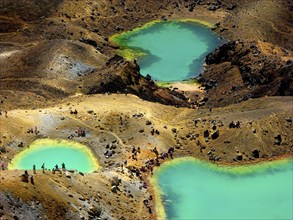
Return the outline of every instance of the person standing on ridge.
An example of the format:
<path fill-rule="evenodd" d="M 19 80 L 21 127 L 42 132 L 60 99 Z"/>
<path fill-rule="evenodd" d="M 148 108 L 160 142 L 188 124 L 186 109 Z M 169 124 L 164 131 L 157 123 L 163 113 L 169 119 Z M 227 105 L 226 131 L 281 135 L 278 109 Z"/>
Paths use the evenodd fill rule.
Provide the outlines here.
<path fill-rule="evenodd" d="M 42 167 L 41 165 L 42 171 L 44 174 L 45 172 L 45 163 L 43 163 Z"/>

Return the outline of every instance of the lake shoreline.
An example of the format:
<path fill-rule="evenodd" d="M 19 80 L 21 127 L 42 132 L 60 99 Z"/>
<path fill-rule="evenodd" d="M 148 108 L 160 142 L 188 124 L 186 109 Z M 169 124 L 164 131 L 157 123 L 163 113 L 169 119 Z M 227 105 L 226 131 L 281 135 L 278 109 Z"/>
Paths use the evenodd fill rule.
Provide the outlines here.
<path fill-rule="evenodd" d="M 70 149 L 79 150 L 85 153 L 89 159 L 92 167 L 93 171 L 97 171 L 99 169 L 98 160 L 98 159 L 94 154 L 91 148 L 84 145 L 80 143 L 68 140 L 62 139 L 52 139 L 49 138 L 45 139 L 37 139 L 28 145 L 21 151 L 16 154 L 8 165 L 8 170 L 32 170 L 32 166 L 31 165 L 31 169 L 25 168 L 19 168 L 21 162 L 19 162 L 29 154 L 38 152 L 39 150 L 59 148 L 61 147 Z M 46 169 L 51 169 L 51 167 L 46 167 Z M 78 170 L 78 168 L 71 168 L 74 169 Z M 46 161 L 44 165 L 47 165 Z"/>
<path fill-rule="evenodd" d="M 268 169 L 272 166 L 277 166 L 289 163 L 292 163 L 293 159 L 292 155 L 286 155 L 288 156 L 283 156 L 279 158 L 275 158 L 272 160 L 266 160 L 258 161 L 254 163 L 230 164 L 225 163 L 225 164 L 207 162 L 207 161 L 200 160 L 196 158 L 190 157 L 185 157 L 175 158 L 171 160 L 164 161 L 160 166 L 156 168 L 154 174 L 150 178 L 149 182 L 151 185 L 151 191 L 154 195 L 155 202 L 156 206 L 157 220 L 166 220 L 166 211 L 163 203 L 162 194 L 162 190 L 159 185 L 158 175 L 164 171 L 164 170 L 177 165 L 188 162 L 199 164 L 201 166 L 207 166 L 208 169 L 212 169 L 213 171 L 233 173 L 239 173 L 240 175 L 252 173 L 259 172 L 264 169 Z"/>

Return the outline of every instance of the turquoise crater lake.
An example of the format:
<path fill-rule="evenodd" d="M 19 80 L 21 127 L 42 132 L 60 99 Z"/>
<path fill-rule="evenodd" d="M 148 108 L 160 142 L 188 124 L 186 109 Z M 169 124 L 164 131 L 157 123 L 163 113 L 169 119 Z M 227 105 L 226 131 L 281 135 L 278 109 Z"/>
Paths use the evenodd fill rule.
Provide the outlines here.
<path fill-rule="evenodd" d="M 193 159 L 183 159 L 181 160 L 165 164 L 155 172 L 155 181 L 158 188 L 155 190 L 160 192 L 161 204 L 164 207 L 161 218 L 172 219 L 210 219 L 226 219 L 239 219 L 243 220 L 249 219 L 258 220 L 263 219 L 284 220 L 293 218 L 293 160 L 284 160 L 254 165 L 234 167 L 218 166 L 206 163 Z"/>
<path fill-rule="evenodd" d="M 8 167 L 8 169 L 32 170 L 34 163 L 37 169 L 41 169 L 42 164 L 45 163 L 45 168 L 50 169 L 55 168 L 56 163 L 61 169 L 62 162 L 63 164 L 64 162 L 67 169 L 75 169 L 79 171 L 88 173 L 97 170 L 99 166 L 97 160 L 89 148 L 81 144 L 74 142 L 62 140 L 41 139 L 33 142 L 29 147 L 24 150 L 16 155 L 12 160 Z"/>
<path fill-rule="evenodd" d="M 218 46 L 224 43 L 224 40 L 219 38 L 219 36 L 211 31 L 207 26 L 191 21 L 164 21 L 147 24 L 140 28 L 111 37 L 110 40 L 120 46 L 118 54 L 129 60 L 136 59 L 141 68 L 140 73 L 145 76 L 148 74 L 152 76 L 153 79 L 161 81 L 179 81 L 191 78 L 199 75 L 203 69 L 204 60 L 207 54 L 213 51 Z"/>

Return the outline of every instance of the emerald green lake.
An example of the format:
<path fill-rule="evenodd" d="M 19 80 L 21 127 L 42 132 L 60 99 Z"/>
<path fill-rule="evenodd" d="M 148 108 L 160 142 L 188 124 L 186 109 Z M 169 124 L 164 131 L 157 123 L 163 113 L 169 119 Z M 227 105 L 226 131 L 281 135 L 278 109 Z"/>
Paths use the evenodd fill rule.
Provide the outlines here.
<path fill-rule="evenodd" d="M 293 160 L 277 161 L 258 165 L 244 166 L 234 168 L 224 167 L 208 164 L 192 159 L 188 159 L 172 164 L 164 164 L 155 174 L 155 178 L 159 186 L 161 193 L 161 197 L 165 212 L 166 219 L 226 219 L 246 219 L 272 219 L 276 220 L 293 219 Z"/>
<path fill-rule="evenodd" d="M 157 22 L 138 29 L 117 35 L 110 39 L 121 47 L 120 54 L 127 59 L 132 59 L 137 58 L 137 61 L 141 68 L 140 73 L 145 76 L 148 74 L 151 75 L 153 79 L 161 81 L 178 81 L 197 76 L 201 73 L 203 69 L 204 59 L 206 55 L 214 50 L 218 46 L 225 42 L 222 40 L 206 26 L 194 22 L 180 21 L 166 21 L 164 22 Z"/>
<path fill-rule="evenodd" d="M 16 155 L 11 162 L 8 168 L 11 169 L 32 170 L 34 164 L 36 165 L 36 169 L 41 169 L 42 164 L 45 163 L 45 168 L 50 169 L 55 168 L 56 163 L 61 169 L 62 162 L 63 164 L 64 162 L 67 169 L 75 169 L 82 172 L 92 172 L 98 169 L 98 165 L 97 161 L 89 149 L 85 146 L 77 143 L 65 141 L 53 140 L 49 140 L 46 139 L 42 140 L 36 141 L 23 151 Z"/>

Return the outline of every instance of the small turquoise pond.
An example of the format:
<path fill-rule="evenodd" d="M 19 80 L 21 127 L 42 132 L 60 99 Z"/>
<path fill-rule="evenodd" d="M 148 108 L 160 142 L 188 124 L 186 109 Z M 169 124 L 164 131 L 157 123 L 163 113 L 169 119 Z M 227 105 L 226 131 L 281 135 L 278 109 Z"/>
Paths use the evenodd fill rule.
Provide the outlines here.
<path fill-rule="evenodd" d="M 208 53 L 212 52 L 216 47 L 225 42 L 220 38 L 207 27 L 196 22 L 180 21 L 167 21 L 163 22 L 156 22 L 148 24 L 144 27 L 140 28 L 114 36 L 110 39 L 121 47 L 120 54 L 127 59 L 132 59 L 137 58 L 137 61 L 141 68 L 141 74 L 145 76 L 148 74 L 152 76 L 153 79 L 161 81 L 179 81 L 187 79 L 197 76 L 201 73 L 203 69 L 204 59 Z"/>
<path fill-rule="evenodd" d="M 88 173 L 98 169 L 98 165 L 97 161 L 91 151 L 86 146 L 73 142 L 57 140 L 44 139 L 33 142 L 30 146 L 23 151 L 16 155 L 11 162 L 8 168 L 11 169 L 32 170 L 35 163 L 37 169 L 41 169 L 42 164 L 45 163 L 45 168 L 50 169 L 55 168 L 56 163 L 60 169 L 63 162 L 67 169 L 75 169 L 79 171 Z"/>
<path fill-rule="evenodd" d="M 221 167 L 214 165 L 208 164 L 192 159 L 187 159 L 171 164 L 164 164 L 155 174 L 155 178 L 161 191 L 161 196 L 165 212 L 166 219 L 205 219 L 210 220 L 214 219 L 233 220 L 239 219 L 244 220 L 250 219 L 257 220 L 263 219 L 282 220 L 293 218 L 293 161 L 289 160 L 270 162 L 258 165 L 242 166 L 232 168 L 230 167 Z"/>

